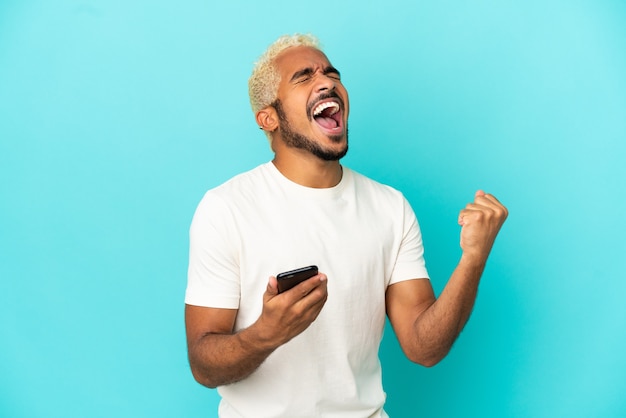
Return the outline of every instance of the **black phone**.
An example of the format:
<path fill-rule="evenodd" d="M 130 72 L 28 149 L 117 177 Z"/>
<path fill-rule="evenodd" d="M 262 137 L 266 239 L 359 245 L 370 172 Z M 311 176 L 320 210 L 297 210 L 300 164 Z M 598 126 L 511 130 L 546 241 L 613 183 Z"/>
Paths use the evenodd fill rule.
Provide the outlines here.
<path fill-rule="evenodd" d="M 304 267 L 289 271 L 281 273 L 276 276 L 278 285 L 278 292 L 281 293 L 285 291 L 290 289 L 303 281 L 312 277 L 318 274 L 318 267 L 314 265 Z"/>

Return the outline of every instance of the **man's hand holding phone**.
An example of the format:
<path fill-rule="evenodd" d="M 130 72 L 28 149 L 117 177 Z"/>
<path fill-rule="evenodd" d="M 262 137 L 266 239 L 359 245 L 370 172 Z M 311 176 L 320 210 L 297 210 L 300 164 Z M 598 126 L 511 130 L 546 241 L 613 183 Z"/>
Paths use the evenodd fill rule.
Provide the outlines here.
<path fill-rule="evenodd" d="M 279 282 L 276 276 L 270 277 L 266 291 L 263 296 L 263 307 L 261 315 L 256 325 L 261 339 L 267 342 L 269 346 L 275 348 L 285 343 L 301 333 L 317 318 L 327 299 L 327 278 L 325 274 L 317 272 L 315 265 L 279 274 L 282 280 L 289 280 L 293 282 L 302 281 L 290 287 L 281 285 L 281 290 L 279 293 Z M 311 277 L 305 277 L 313 272 Z"/>

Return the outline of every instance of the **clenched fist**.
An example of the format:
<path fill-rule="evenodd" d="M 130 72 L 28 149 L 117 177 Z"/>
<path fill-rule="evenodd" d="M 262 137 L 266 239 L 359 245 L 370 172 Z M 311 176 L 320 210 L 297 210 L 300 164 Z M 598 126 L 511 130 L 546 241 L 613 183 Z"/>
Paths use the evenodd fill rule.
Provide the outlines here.
<path fill-rule="evenodd" d="M 475 260 L 486 261 L 497 235 L 508 215 L 508 210 L 492 195 L 480 190 L 475 193 L 474 201 L 470 203 L 460 212 L 458 222 L 462 226 L 461 233 L 461 246 L 464 257 L 469 257 Z"/>

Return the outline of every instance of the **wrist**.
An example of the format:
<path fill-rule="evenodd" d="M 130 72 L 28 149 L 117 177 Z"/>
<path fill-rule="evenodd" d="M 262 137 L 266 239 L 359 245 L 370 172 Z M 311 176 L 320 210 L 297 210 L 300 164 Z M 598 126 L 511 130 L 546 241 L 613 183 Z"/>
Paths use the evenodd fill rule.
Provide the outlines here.
<path fill-rule="evenodd" d="M 464 251 L 462 254 L 459 265 L 468 268 L 482 271 L 486 264 L 487 257 L 480 254 Z"/>
<path fill-rule="evenodd" d="M 263 332 L 262 327 L 257 321 L 249 327 L 243 330 L 239 334 L 240 342 L 243 348 L 252 353 L 253 352 L 270 353 L 276 349 L 280 344 L 275 343 L 273 338 L 267 332 Z"/>

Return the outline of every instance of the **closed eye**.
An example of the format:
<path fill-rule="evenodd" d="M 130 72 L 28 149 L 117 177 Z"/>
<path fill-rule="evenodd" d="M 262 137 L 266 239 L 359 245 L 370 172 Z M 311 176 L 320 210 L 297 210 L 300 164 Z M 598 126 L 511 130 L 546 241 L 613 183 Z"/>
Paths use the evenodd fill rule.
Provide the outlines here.
<path fill-rule="evenodd" d="M 339 70 L 331 66 L 328 67 L 324 69 L 324 74 L 329 77 L 337 80 L 341 80 L 341 76 Z"/>
<path fill-rule="evenodd" d="M 310 79 L 314 71 L 312 68 L 306 68 L 301 70 L 300 70 L 293 74 L 290 81 L 293 83 L 301 83 Z"/>
<path fill-rule="evenodd" d="M 324 75 L 325 75 L 332 78 L 336 78 L 337 80 L 341 80 L 341 74 L 338 69 L 337 69 L 334 67 L 328 67 L 324 68 Z"/>
<path fill-rule="evenodd" d="M 299 84 L 310 80 L 315 73 L 314 69 L 309 67 L 298 71 L 293 74 L 290 81 L 295 84 Z M 340 73 L 335 67 L 330 66 L 323 69 L 323 74 L 330 78 L 340 81 L 341 79 Z"/>

